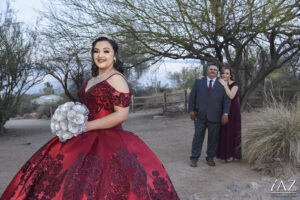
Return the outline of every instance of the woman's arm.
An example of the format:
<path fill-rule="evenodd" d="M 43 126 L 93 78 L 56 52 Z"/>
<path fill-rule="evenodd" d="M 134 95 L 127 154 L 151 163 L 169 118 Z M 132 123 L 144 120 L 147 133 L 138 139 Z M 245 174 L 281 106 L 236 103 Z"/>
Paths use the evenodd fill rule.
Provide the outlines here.
<path fill-rule="evenodd" d="M 235 96 L 238 90 L 238 86 L 233 86 L 231 90 L 229 88 L 227 84 L 228 83 L 223 80 L 223 79 L 219 79 L 219 81 L 223 86 L 226 92 L 227 96 L 231 99 L 233 99 Z"/>
<path fill-rule="evenodd" d="M 129 111 L 129 107 L 126 107 L 114 106 L 114 112 L 102 118 L 97 119 L 92 121 L 87 122 L 87 131 L 89 131 L 99 129 L 104 129 L 111 128 L 127 120 Z M 107 80 L 109 84 L 113 87 L 118 91 L 122 93 L 129 93 L 129 88 L 127 83 L 124 78 L 120 75 L 115 75 L 113 76 Z"/>
<path fill-rule="evenodd" d="M 127 120 L 129 111 L 129 107 L 124 108 L 122 107 L 114 106 L 115 111 L 112 113 L 102 118 L 97 119 L 92 121 L 87 122 L 87 131 L 89 131 L 99 129 L 104 129 L 111 128 Z"/>

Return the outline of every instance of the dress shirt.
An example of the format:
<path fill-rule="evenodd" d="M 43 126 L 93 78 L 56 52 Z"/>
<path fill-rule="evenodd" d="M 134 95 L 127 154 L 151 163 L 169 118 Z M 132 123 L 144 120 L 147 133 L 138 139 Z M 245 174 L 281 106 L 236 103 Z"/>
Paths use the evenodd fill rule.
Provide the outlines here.
<path fill-rule="evenodd" d="M 212 80 L 212 89 L 216 80 L 216 76 L 214 79 L 210 79 L 211 78 L 207 77 L 207 86 L 209 89 L 209 84 L 210 80 Z"/>

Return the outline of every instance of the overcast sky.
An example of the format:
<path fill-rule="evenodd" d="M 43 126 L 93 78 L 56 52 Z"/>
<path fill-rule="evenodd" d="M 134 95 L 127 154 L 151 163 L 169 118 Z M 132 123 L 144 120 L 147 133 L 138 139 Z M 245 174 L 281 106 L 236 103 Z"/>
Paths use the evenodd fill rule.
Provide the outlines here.
<path fill-rule="evenodd" d="M 38 10 L 43 10 L 43 4 L 47 3 L 47 0 L 8 0 L 8 1 L 10 4 L 10 6 L 16 13 L 18 21 L 21 21 L 27 24 L 35 24 L 35 22 L 37 19 L 39 14 L 35 11 Z M 7 0 L 1 0 L 0 3 L 0 5 L 1 11 L 5 10 Z"/>

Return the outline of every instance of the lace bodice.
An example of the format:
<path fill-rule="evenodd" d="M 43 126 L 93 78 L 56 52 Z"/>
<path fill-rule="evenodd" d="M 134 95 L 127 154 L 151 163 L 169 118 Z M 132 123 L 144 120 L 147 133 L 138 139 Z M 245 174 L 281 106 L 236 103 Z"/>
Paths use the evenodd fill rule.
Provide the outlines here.
<path fill-rule="evenodd" d="M 79 90 L 78 95 L 79 101 L 87 106 L 90 112 L 88 118 L 89 121 L 103 117 L 113 112 L 114 112 L 114 105 L 122 107 L 128 107 L 130 104 L 130 93 L 123 93 L 118 91 L 109 84 L 107 80 L 105 80 L 93 86 L 86 91 L 85 92 L 88 81 L 84 84 L 84 87 L 83 87 Z"/>

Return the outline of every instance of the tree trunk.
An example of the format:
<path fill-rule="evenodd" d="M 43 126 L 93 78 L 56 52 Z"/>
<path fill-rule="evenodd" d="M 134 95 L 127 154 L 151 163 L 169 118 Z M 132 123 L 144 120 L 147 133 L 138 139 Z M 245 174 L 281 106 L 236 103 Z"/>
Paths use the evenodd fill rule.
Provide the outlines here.
<path fill-rule="evenodd" d="M 66 87 L 64 87 L 64 89 L 65 93 L 70 100 L 75 102 L 76 101 L 78 100 L 72 96 L 72 95 Z"/>
<path fill-rule="evenodd" d="M 246 88 L 241 95 L 241 110 L 244 110 L 246 107 L 247 101 L 249 97 L 254 91 L 261 82 L 272 72 L 280 67 L 277 63 L 278 59 L 274 60 L 276 61 L 271 61 L 268 67 L 263 70 L 260 70 L 257 74 L 256 78 L 252 81 L 250 85 L 246 87 Z M 262 66 L 261 69 L 263 69 Z"/>
<path fill-rule="evenodd" d="M 1 134 L 6 132 L 6 128 L 5 130 L 4 126 L 7 120 L 3 119 L 4 118 L 2 114 L 0 116 L 0 134 Z"/>
<path fill-rule="evenodd" d="M 243 94 L 240 95 L 241 97 L 240 107 L 242 111 L 246 109 L 246 107 L 248 99 L 252 93 L 253 93 L 256 88 L 258 84 L 256 85 L 251 85 L 253 86 L 246 88 L 248 89 L 244 91 Z"/>

